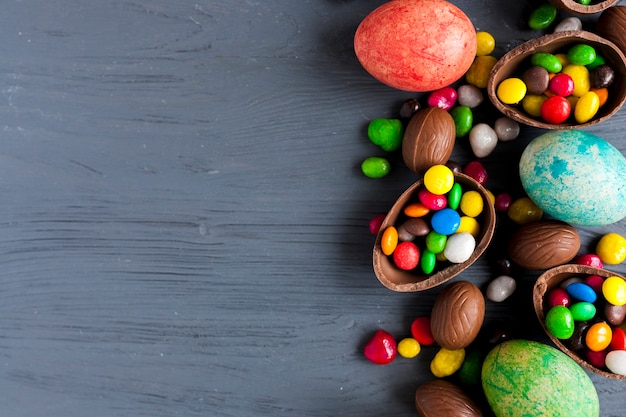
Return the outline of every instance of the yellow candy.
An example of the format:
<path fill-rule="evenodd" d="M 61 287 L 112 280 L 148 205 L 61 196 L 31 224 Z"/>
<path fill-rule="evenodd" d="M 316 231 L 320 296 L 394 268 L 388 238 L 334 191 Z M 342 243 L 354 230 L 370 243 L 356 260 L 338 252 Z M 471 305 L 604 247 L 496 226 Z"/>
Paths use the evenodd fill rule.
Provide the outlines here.
<path fill-rule="evenodd" d="M 449 376 L 453 374 L 460 369 L 465 357 L 465 349 L 453 350 L 449 350 L 445 348 L 441 348 L 435 355 L 435 356 L 431 362 L 430 367 L 431 371 L 435 377 L 441 378 Z"/>
<path fill-rule="evenodd" d="M 596 246 L 596 253 L 603 263 L 616 265 L 626 261 L 626 238 L 616 233 L 608 233 L 601 237 Z"/>
<path fill-rule="evenodd" d="M 569 64 L 563 68 L 562 73 L 570 75 L 574 82 L 574 89 L 572 95 L 579 97 L 581 97 L 590 90 L 590 78 L 588 69 L 584 66 L 580 65 Z"/>
<path fill-rule="evenodd" d="M 481 194 L 476 191 L 471 190 L 464 193 L 461 198 L 460 204 L 460 208 L 462 212 L 466 215 L 471 217 L 475 217 L 479 215 L 483 210 L 483 200 Z"/>
<path fill-rule="evenodd" d="M 398 343 L 397 347 L 397 351 L 399 355 L 405 358 L 413 358 L 419 354 L 421 350 L 421 346 L 417 340 L 413 338 L 404 338 Z"/>
<path fill-rule="evenodd" d="M 599 88 L 595 89 L 591 89 L 589 90 L 594 92 L 598 95 L 600 102 L 599 106 L 601 107 L 605 104 L 608 99 L 608 89 L 606 88 Z"/>
<path fill-rule="evenodd" d="M 393 226 L 388 226 L 383 233 L 381 240 L 381 249 L 384 254 L 389 256 L 393 253 L 398 243 L 398 234 L 397 229 Z"/>
<path fill-rule="evenodd" d="M 504 80 L 498 85 L 496 93 L 497 96 L 500 101 L 505 104 L 515 104 L 519 103 L 523 99 L 526 94 L 527 90 L 526 84 L 519 78 L 512 77 L 514 78 L 508 78 Z"/>
<path fill-rule="evenodd" d="M 485 55 L 483 56 L 477 56 L 468 70 L 466 74 L 466 82 L 479 88 L 486 88 L 487 86 L 491 70 L 497 62 L 496 58 L 490 55 Z"/>
<path fill-rule="evenodd" d="M 473 217 L 465 216 L 460 216 L 460 223 L 458 229 L 454 232 L 459 233 L 466 232 L 471 234 L 476 239 L 480 230 L 480 225 L 478 221 Z"/>
<path fill-rule="evenodd" d="M 522 106 L 525 111 L 530 115 L 534 117 L 541 117 L 541 107 L 543 103 L 547 98 L 546 96 L 542 95 L 532 95 L 528 94 L 530 95 L 526 95 L 522 101 Z"/>
<path fill-rule="evenodd" d="M 477 47 L 476 56 L 483 56 L 491 54 L 495 48 L 495 39 L 490 33 L 482 31 L 476 32 Z"/>
<path fill-rule="evenodd" d="M 615 276 L 611 276 L 604 281 L 602 285 L 602 292 L 607 302 L 616 306 L 622 306 L 626 304 L 626 281 L 620 277 Z"/>
<path fill-rule="evenodd" d="M 563 53 L 559 53 L 554 55 L 561 63 L 562 67 L 564 67 L 569 64 L 570 64 L 569 58 L 568 58 L 567 54 Z"/>
<path fill-rule="evenodd" d="M 514 201 L 509 208 L 507 212 L 509 218 L 518 224 L 522 224 L 541 219 L 543 212 L 529 197 L 523 197 Z"/>
<path fill-rule="evenodd" d="M 574 112 L 575 120 L 579 123 L 584 123 L 592 119 L 596 114 L 600 106 L 600 99 L 596 93 L 592 91 L 588 91 L 588 92 L 582 95 L 577 101 L 574 108 Z"/>
<path fill-rule="evenodd" d="M 454 175 L 451 169 L 444 165 L 434 165 L 425 172 L 423 180 L 425 188 L 432 193 L 438 195 L 443 195 L 450 191 L 454 184 Z"/>

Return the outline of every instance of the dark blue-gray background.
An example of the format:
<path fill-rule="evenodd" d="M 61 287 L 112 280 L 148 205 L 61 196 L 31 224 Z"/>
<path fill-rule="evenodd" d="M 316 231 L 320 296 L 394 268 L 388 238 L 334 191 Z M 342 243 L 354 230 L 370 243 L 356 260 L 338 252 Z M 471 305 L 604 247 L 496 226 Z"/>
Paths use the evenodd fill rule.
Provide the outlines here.
<path fill-rule="evenodd" d="M 385 328 L 399 338 L 408 336 L 411 319 L 428 313 L 438 289 L 419 294 L 398 294 L 385 289 L 372 273 L 369 218 L 388 209 L 396 197 L 417 178 L 393 155 L 394 172 L 384 180 L 367 180 L 358 169 L 365 157 L 382 154 L 364 135 L 369 119 L 394 116 L 401 101 L 414 95 L 389 89 L 368 76 L 356 62 L 351 39 L 360 19 L 384 1 L 277 0 L 137 1 L 5 0 L 0 11 L 0 223 L 0 415 L 5 416 L 151 416 L 414 416 L 413 393 L 418 384 L 432 378 L 428 366 L 436 348 L 426 348 L 415 360 L 400 359 L 382 368 L 363 360 L 361 347 L 375 329 Z M 492 32 L 498 43 L 497 56 L 539 33 L 524 29 L 530 2 L 456 0 L 478 29 Z M 487 305 L 488 320 L 518 331 L 520 322 L 528 325 L 526 336 L 541 339 L 528 297 L 534 275 L 518 276 L 520 289 L 512 302 Z M 518 140 L 502 145 L 485 161 L 493 190 L 519 189 L 514 168 L 522 146 L 542 131 L 526 128 Z M 623 383 L 592 376 L 600 397 L 603 416 L 624 416 Z M 624 125 L 626 114 L 623 110 L 607 122 L 591 129 L 625 152 Z M 593 251 L 593 241 L 610 230 L 626 235 L 626 221 L 611 226 L 580 229 L 584 251 Z M 483 287 L 495 274 L 485 258 L 461 276 Z M 452 158 L 464 163 L 473 159 L 466 142 L 458 145 Z"/>

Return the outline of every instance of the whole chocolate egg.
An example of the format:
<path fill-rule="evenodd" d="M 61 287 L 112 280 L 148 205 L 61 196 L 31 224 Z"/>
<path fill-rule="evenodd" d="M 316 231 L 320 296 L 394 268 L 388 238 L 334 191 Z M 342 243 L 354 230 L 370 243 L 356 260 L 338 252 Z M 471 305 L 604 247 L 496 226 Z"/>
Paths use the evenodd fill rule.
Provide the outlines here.
<path fill-rule="evenodd" d="M 530 198 L 547 214 L 557 219 L 574 225 L 595 226 L 613 224 L 626 216 L 626 158 L 612 145 L 596 135 L 580 130 L 560 130 L 543 134 L 531 141 L 522 153 L 519 164 L 520 179 L 524 189 Z"/>
<path fill-rule="evenodd" d="M 443 0 L 394 0 L 380 6 L 369 14 L 358 27 L 354 39 L 354 47 L 357 57 L 367 72 L 383 83 L 397 89 L 415 92 L 431 91 L 450 85 L 462 77 L 470 67 L 475 57 L 477 46 L 475 28 L 465 13 L 450 2 Z"/>

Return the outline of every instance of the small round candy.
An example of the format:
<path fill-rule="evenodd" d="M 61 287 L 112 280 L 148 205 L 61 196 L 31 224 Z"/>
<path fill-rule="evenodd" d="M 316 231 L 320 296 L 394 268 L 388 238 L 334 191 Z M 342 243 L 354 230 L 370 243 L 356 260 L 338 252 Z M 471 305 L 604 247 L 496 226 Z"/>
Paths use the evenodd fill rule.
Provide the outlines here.
<path fill-rule="evenodd" d="M 571 95 L 574 90 L 574 82 L 570 75 L 566 74 L 556 74 L 550 79 L 548 88 L 550 92 L 556 95 L 565 97 Z"/>
<path fill-rule="evenodd" d="M 431 210 L 439 210 L 447 206 L 447 199 L 445 195 L 440 195 L 431 193 L 431 192 L 424 188 L 421 188 L 418 192 L 418 198 L 421 203 L 425 206 Z"/>
<path fill-rule="evenodd" d="M 592 88 L 589 90 L 597 94 L 599 99 L 599 107 L 602 107 L 608 101 L 608 97 L 609 93 L 607 88 Z"/>
<path fill-rule="evenodd" d="M 480 231 L 480 225 L 477 220 L 473 217 L 467 216 L 461 216 L 460 223 L 459 227 L 455 233 L 464 233 L 462 232 L 470 233 L 476 239 Z"/>
<path fill-rule="evenodd" d="M 550 3 L 544 3 L 539 6 L 532 11 L 529 17 L 528 22 L 529 27 L 534 30 L 542 30 L 547 28 L 553 23 L 556 18 L 557 14 L 557 10 L 555 6 Z"/>
<path fill-rule="evenodd" d="M 587 346 L 591 351 L 598 352 L 603 350 L 607 348 L 610 344 L 612 336 L 612 331 L 610 327 L 607 323 L 603 322 L 599 322 L 590 326 L 586 334 L 585 338 L 585 342 Z"/>
<path fill-rule="evenodd" d="M 619 327 L 612 328 L 612 337 L 611 342 L 609 346 L 610 350 L 626 350 L 626 333 L 623 329 Z"/>
<path fill-rule="evenodd" d="M 405 358 L 413 358 L 417 356 L 421 351 L 421 347 L 418 341 L 413 338 L 404 338 L 399 342 L 397 346 L 397 350 L 399 355 Z"/>
<path fill-rule="evenodd" d="M 464 137 L 469 133 L 472 128 L 473 124 L 473 115 L 472 111 L 469 106 L 461 106 L 454 107 L 450 112 L 450 114 L 454 120 L 455 126 L 456 137 Z"/>
<path fill-rule="evenodd" d="M 398 149 L 401 145 L 404 132 L 404 128 L 401 120 L 395 119 L 390 119 L 378 118 L 371 121 L 368 126 L 368 136 L 371 142 L 379 146 L 385 151 L 392 152 Z"/>
<path fill-rule="evenodd" d="M 575 120 L 579 123 L 585 123 L 593 118 L 597 113 L 599 109 L 600 105 L 600 98 L 595 92 L 590 90 L 581 96 L 577 101 L 574 108 L 574 114 Z"/>
<path fill-rule="evenodd" d="M 541 219 L 543 212 L 529 197 L 522 197 L 512 202 L 507 212 L 508 217 L 517 224 L 522 224 Z"/>
<path fill-rule="evenodd" d="M 456 210 L 459 206 L 462 195 L 462 188 L 460 184 L 459 183 L 455 183 L 451 189 L 447 194 L 448 207 L 454 210 Z"/>
<path fill-rule="evenodd" d="M 444 378 L 453 374 L 460 369 L 465 357 L 465 349 L 453 350 L 449 350 L 445 348 L 441 348 L 435 355 L 435 356 L 431 362 L 430 367 L 431 371 L 436 378 Z"/>
<path fill-rule="evenodd" d="M 570 310 L 566 307 L 558 305 L 549 309 L 545 319 L 545 324 L 547 329 L 553 336 L 559 339 L 568 339 L 574 334 L 574 321 Z"/>
<path fill-rule="evenodd" d="M 543 66 L 533 65 L 525 71 L 522 75 L 522 79 L 526 85 L 528 94 L 537 95 L 541 95 L 548 89 L 549 85 L 550 77 L 548 72 Z"/>
<path fill-rule="evenodd" d="M 476 385 L 480 384 L 481 378 L 481 372 L 483 360 L 483 353 L 477 349 L 473 349 L 466 353 L 465 358 L 458 373 L 461 383 L 465 385 Z"/>
<path fill-rule="evenodd" d="M 531 57 L 531 64 L 542 67 L 550 73 L 560 73 L 563 67 L 561 61 L 553 54 L 540 52 L 538 53 L 534 53 Z"/>
<path fill-rule="evenodd" d="M 558 287 L 553 289 L 548 293 L 547 298 L 548 306 L 553 307 L 559 305 L 566 307 L 570 307 L 569 306 L 571 302 L 570 297 L 567 293 L 563 288 Z"/>
<path fill-rule="evenodd" d="M 547 122 L 553 124 L 559 124 L 567 120 L 571 112 L 571 105 L 566 98 L 559 96 L 553 96 L 546 99 L 541 106 L 541 117 Z"/>
<path fill-rule="evenodd" d="M 620 264 L 626 260 L 626 238 L 618 233 L 612 232 L 606 234 L 601 237 L 596 246 L 596 253 L 605 264 Z"/>
<path fill-rule="evenodd" d="M 384 220 L 386 216 L 385 214 L 378 214 L 370 220 L 369 225 L 369 230 L 371 234 L 376 235 L 377 235 Z"/>
<path fill-rule="evenodd" d="M 471 128 L 469 135 L 469 142 L 474 155 L 478 158 L 482 158 L 488 156 L 496 148 L 498 141 L 498 137 L 494 129 L 486 123 L 480 123 Z"/>
<path fill-rule="evenodd" d="M 466 106 L 472 109 L 480 105 L 484 100 L 484 95 L 479 87 L 469 84 L 465 84 L 460 86 L 457 90 L 457 101 L 459 105 Z"/>
<path fill-rule="evenodd" d="M 559 32 L 575 30 L 581 30 L 583 26 L 580 18 L 576 17 L 569 17 L 560 21 L 555 27 L 554 32 Z"/>
<path fill-rule="evenodd" d="M 447 260 L 453 263 L 463 263 L 469 259 L 474 251 L 476 244 L 476 239 L 469 233 L 464 232 L 462 233 L 456 233 L 449 237 L 443 253 Z"/>
<path fill-rule="evenodd" d="M 585 44 L 576 44 L 569 49 L 567 53 L 568 60 L 573 64 L 580 65 L 586 65 L 590 64 L 594 62 L 596 58 L 596 53 L 595 48 L 589 45 Z"/>
<path fill-rule="evenodd" d="M 486 293 L 486 297 L 490 300 L 496 302 L 501 302 L 505 300 L 514 293 L 516 287 L 516 283 L 515 279 L 509 276 L 505 275 L 501 275 L 490 282 L 487 288 Z"/>
<path fill-rule="evenodd" d="M 573 298 L 580 301 L 585 301 L 590 303 L 594 303 L 597 298 L 595 291 L 588 285 L 583 282 L 573 282 L 566 287 L 567 293 Z"/>
<path fill-rule="evenodd" d="M 603 350 L 599 351 L 595 351 L 588 349 L 584 350 L 584 355 L 588 363 L 597 368 L 601 369 L 605 367 L 606 361 L 607 352 Z"/>
<path fill-rule="evenodd" d="M 386 255 L 391 255 L 395 250 L 398 243 L 398 234 L 397 229 L 393 226 L 388 226 L 383 233 L 381 239 L 381 248 L 382 252 Z"/>
<path fill-rule="evenodd" d="M 406 221 L 403 224 L 407 232 L 415 236 L 423 236 L 427 235 L 430 230 L 430 226 L 426 220 L 418 217 L 419 218 L 410 218 Z"/>
<path fill-rule="evenodd" d="M 405 241 L 414 241 L 416 237 L 416 236 L 409 232 L 406 227 L 406 222 L 400 224 L 397 228 L 398 235 L 398 239 L 400 242 Z"/>
<path fill-rule="evenodd" d="M 434 344 L 435 340 L 431 332 L 430 317 L 426 316 L 422 316 L 415 318 L 411 325 L 411 333 L 412 337 L 418 341 L 422 346 L 428 346 Z"/>
<path fill-rule="evenodd" d="M 443 251 L 446 245 L 447 239 L 447 235 L 439 233 L 433 230 L 426 236 L 425 241 L 426 248 L 431 252 L 435 254 L 439 253 Z"/>
<path fill-rule="evenodd" d="M 497 59 L 489 54 L 484 56 L 477 56 L 466 73 L 465 77 L 467 82 L 472 85 L 479 88 L 486 88 L 487 86 L 491 70 L 495 66 Z"/>
<path fill-rule="evenodd" d="M 517 104 L 523 99 L 527 92 L 527 88 L 524 82 L 520 78 L 513 77 L 503 80 L 498 86 L 496 92 L 497 97 L 502 103 L 507 104 Z"/>
<path fill-rule="evenodd" d="M 606 62 L 605 58 L 601 55 L 597 53 L 596 56 L 596 58 L 593 63 L 587 65 L 587 67 L 590 71 L 602 65 L 604 65 L 607 63 Z"/>
<path fill-rule="evenodd" d="M 363 161 L 361 165 L 361 169 L 364 175 L 370 178 L 376 179 L 384 177 L 389 174 L 391 170 L 391 166 L 390 162 L 386 159 L 381 157 L 369 157 Z"/>
<path fill-rule="evenodd" d="M 454 184 L 454 175 L 451 169 L 444 165 L 434 165 L 425 172 L 423 180 L 427 190 L 435 194 L 441 195 L 448 193 Z"/>
<path fill-rule="evenodd" d="M 515 139 L 519 136 L 520 130 L 520 126 L 518 122 L 510 118 L 506 117 L 500 117 L 495 121 L 494 126 L 494 130 L 499 140 L 504 142 L 509 141 Z"/>
<path fill-rule="evenodd" d="M 447 111 L 451 110 L 454 106 L 456 102 L 457 98 L 457 93 L 455 89 L 448 86 L 449 87 L 444 87 L 434 91 L 429 94 L 427 99 L 427 103 L 429 107 L 437 107 Z"/>
<path fill-rule="evenodd" d="M 420 267 L 423 273 L 427 275 L 431 274 L 434 270 L 436 266 L 437 262 L 436 254 L 426 249 L 422 252 L 420 262 Z"/>
<path fill-rule="evenodd" d="M 522 101 L 522 107 L 525 112 L 534 117 L 541 117 L 541 107 L 543 103 L 547 98 L 545 95 L 535 95 L 527 94 Z"/>
<path fill-rule="evenodd" d="M 626 305 L 626 281 L 620 277 L 616 276 L 610 276 L 603 281 L 602 288 L 602 293 L 607 302 L 613 305 L 617 306 L 621 306 Z"/>
<path fill-rule="evenodd" d="M 489 33 L 484 31 L 477 31 L 476 34 L 477 46 L 476 55 L 478 56 L 489 55 L 494 51 L 495 47 L 495 40 L 493 36 Z"/>
<path fill-rule="evenodd" d="M 464 193 L 461 199 L 460 206 L 461 211 L 466 215 L 472 217 L 476 217 L 482 213 L 483 209 L 483 199 L 481 194 L 473 190 L 471 190 Z"/>
<path fill-rule="evenodd" d="M 399 116 L 404 119 L 410 119 L 421 107 L 421 105 L 417 99 L 412 98 L 404 101 L 399 111 Z"/>
<path fill-rule="evenodd" d="M 398 244 L 393 252 L 393 259 L 395 264 L 399 269 L 404 270 L 410 270 L 414 269 L 419 265 L 420 253 L 419 249 L 416 244 L 410 241 L 405 241 Z"/>
<path fill-rule="evenodd" d="M 464 166 L 462 172 L 475 180 L 482 185 L 486 183 L 488 176 L 487 172 L 484 166 L 481 162 L 477 161 L 471 161 Z"/>
<path fill-rule="evenodd" d="M 615 76 L 614 70 L 610 66 L 606 65 L 601 65 L 591 70 L 590 74 L 591 80 L 591 86 L 594 88 L 604 88 L 608 87 L 613 83 Z"/>
<path fill-rule="evenodd" d="M 584 265 L 602 269 L 603 267 L 603 263 L 599 257 L 595 254 L 582 254 L 575 259 L 575 263 L 579 265 Z"/>
<path fill-rule="evenodd" d="M 575 88 L 571 94 L 575 96 L 580 97 L 590 90 L 591 85 L 589 71 L 586 67 L 582 65 L 571 64 L 565 66 L 562 71 L 562 72 L 571 76 L 574 81 Z"/>
<path fill-rule="evenodd" d="M 432 229 L 438 233 L 445 235 L 450 235 L 456 232 L 460 224 L 460 216 L 458 212 L 449 208 L 445 208 L 434 213 L 431 219 L 431 223 Z"/>
<path fill-rule="evenodd" d="M 608 323 L 614 326 L 620 326 L 625 322 L 626 318 L 626 305 L 616 306 L 610 303 L 605 303 L 604 312 L 604 316 Z"/>
<path fill-rule="evenodd" d="M 587 321 L 592 319 L 596 314 L 596 308 L 594 304 L 587 302 L 579 302 L 572 304 L 569 308 L 573 318 L 576 321 Z"/>
<path fill-rule="evenodd" d="M 602 290 L 602 286 L 604 281 L 604 278 L 598 275 L 588 275 L 583 281 L 583 282 L 591 287 L 596 293 L 596 294 L 600 294 Z"/>
<path fill-rule="evenodd" d="M 626 350 L 613 350 L 606 355 L 605 362 L 606 367 L 612 372 L 619 375 L 626 375 Z"/>
<path fill-rule="evenodd" d="M 498 194 L 495 198 L 495 209 L 499 212 L 506 212 L 509 208 L 512 202 L 512 198 L 510 194 L 509 194 L 505 192 Z"/>
<path fill-rule="evenodd" d="M 584 337 L 588 328 L 589 328 L 590 324 L 586 322 L 575 322 L 575 326 L 573 335 L 567 340 L 567 344 L 571 350 L 580 351 L 586 348 Z"/>

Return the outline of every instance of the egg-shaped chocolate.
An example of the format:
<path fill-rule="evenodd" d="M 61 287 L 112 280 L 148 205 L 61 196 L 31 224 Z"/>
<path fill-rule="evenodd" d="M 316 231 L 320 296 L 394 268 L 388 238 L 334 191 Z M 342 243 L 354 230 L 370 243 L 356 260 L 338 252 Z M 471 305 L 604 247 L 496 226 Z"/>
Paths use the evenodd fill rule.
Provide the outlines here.
<path fill-rule="evenodd" d="M 519 164 L 519 170 L 522 186 L 530 198 L 547 214 L 557 219 L 574 225 L 595 226 L 613 224 L 626 216 L 626 159 L 617 149 L 605 140 L 591 133 L 579 130 L 562 130 L 549 132 L 539 136 L 530 142 L 522 153 Z"/>

